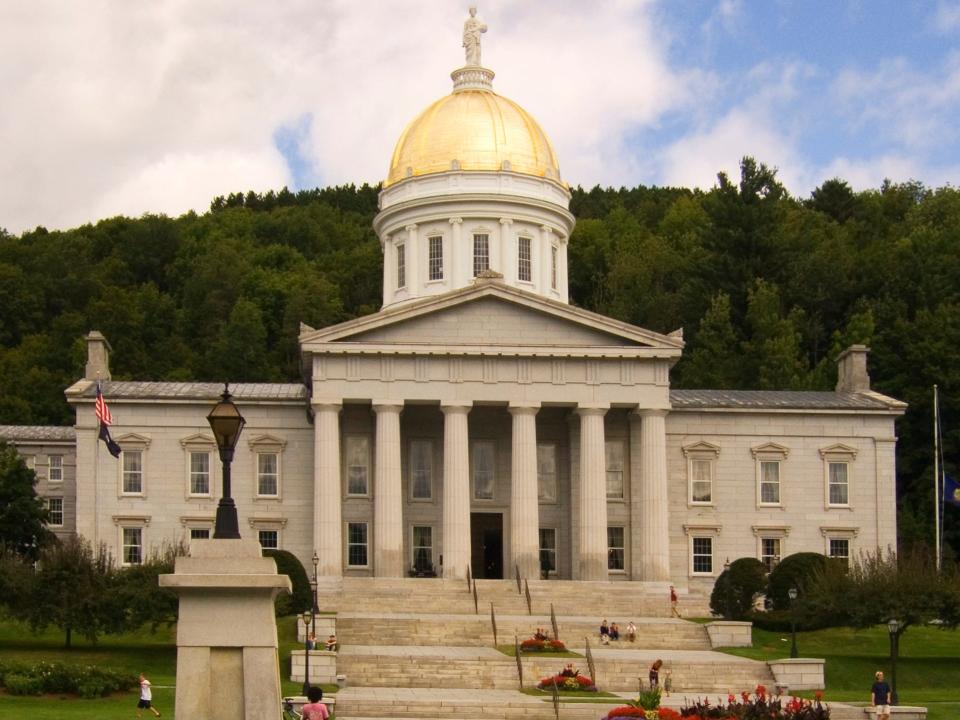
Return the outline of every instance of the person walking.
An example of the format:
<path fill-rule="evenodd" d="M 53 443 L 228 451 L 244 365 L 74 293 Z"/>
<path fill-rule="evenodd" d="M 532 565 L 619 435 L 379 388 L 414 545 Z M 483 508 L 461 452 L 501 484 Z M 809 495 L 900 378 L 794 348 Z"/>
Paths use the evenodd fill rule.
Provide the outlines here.
<path fill-rule="evenodd" d="M 678 609 L 678 596 L 675 587 L 671 584 L 670 591 L 671 615 L 678 618 L 682 617 Z"/>
<path fill-rule="evenodd" d="M 872 686 L 871 691 L 871 701 L 875 710 L 877 720 L 889 720 L 890 716 L 891 694 L 891 689 L 888 683 L 884 679 L 884 673 L 878 670 L 875 674 L 875 681 Z"/>
<path fill-rule="evenodd" d="M 152 703 L 152 691 L 150 682 L 142 672 L 139 677 L 140 689 L 140 698 L 137 705 L 137 718 L 141 718 L 143 709 L 150 710 L 158 719 L 161 715 L 160 711 L 155 708 Z"/>
<path fill-rule="evenodd" d="M 308 690 L 307 697 L 309 702 L 301 707 L 301 711 L 303 720 L 328 720 L 329 716 L 329 711 L 325 704 L 322 702 L 323 692 L 321 688 L 312 685 Z"/>

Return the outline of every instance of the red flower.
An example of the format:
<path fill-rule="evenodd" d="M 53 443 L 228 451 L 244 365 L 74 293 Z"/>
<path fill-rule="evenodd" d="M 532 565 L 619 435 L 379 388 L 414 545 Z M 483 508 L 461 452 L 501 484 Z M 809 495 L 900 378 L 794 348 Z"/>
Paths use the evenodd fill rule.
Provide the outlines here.
<path fill-rule="evenodd" d="M 676 711 L 670 708 L 664 707 L 660 707 L 658 710 L 658 716 L 659 720 L 681 720 L 681 715 Z"/>
<path fill-rule="evenodd" d="M 823 692 L 819 690 L 815 692 L 815 698 L 818 703 L 822 700 L 823 696 Z"/>
<path fill-rule="evenodd" d="M 766 688 L 762 684 L 757 686 L 755 692 L 760 698 L 764 698 L 766 696 L 767 692 Z"/>
<path fill-rule="evenodd" d="M 641 718 L 645 717 L 645 711 L 641 708 L 630 706 L 623 706 L 612 709 L 606 716 L 608 719 L 620 717 L 637 717 Z"/>

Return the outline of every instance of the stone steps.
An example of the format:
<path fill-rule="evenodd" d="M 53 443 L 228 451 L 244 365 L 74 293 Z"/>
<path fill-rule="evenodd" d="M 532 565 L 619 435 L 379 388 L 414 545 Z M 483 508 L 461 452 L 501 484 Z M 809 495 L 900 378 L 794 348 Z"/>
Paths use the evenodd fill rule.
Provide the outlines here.
<path fill-rule="evenodd" d="M 340 613 L 337 619 L 337 635 L 343 645 L 491 646 L 495 643 L 490 617 L 481 616 L 449 616 L 440 618 L 397 614 L 381 616 L 366 614 Z M 708 650 L 711 646 L 704 626 L 682 621 L 640 621 L 637 639 L 633 644 L 625 640 L 611 642 L 610 646 L 628 649 L 671 649 Z M 538 626 L 552 633 L 550 618 L 546 616 L 503 616 L 497 615 L 497 643 L 512 644 L 516 636 L 521 641 L 533 636 Z M 590 637 L 594 646 L 599 644 L 598 623 L 588 619 L 559 617 L 560 638 L 569 644 L 583 645 L 585 637 Z"/>

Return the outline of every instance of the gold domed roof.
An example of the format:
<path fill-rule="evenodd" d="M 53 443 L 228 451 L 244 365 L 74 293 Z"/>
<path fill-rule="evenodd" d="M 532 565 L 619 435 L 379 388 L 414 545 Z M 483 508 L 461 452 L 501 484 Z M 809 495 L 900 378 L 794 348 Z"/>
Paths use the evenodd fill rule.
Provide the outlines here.
<path fill-rule="evenodd" d="M 457 169 L 465 171 L 493 171 L 506 170 L 561 182 L 558 163 L 552 146 L 537 122 L 515 102 L 486 89 L 459 89 L 432 104 L 408 125 L 397 142 L 384 188 L 411 176 L 420 176 Z"/>

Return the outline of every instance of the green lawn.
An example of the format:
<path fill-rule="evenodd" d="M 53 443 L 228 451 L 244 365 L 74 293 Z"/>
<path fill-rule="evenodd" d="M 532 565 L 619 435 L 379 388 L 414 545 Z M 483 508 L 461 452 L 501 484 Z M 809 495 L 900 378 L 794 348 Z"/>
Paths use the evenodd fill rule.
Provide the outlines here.
<path fill-rule="evenodd" d="M 34 635 L 23 625 L 10 621 L 0 620 L 0 654 L 4 659 L 36 662 L 41 660 L 81 664 L 94 664 L 128 671 L 133 674 L 144 673 L 152 682 L 154 703 L 165 717 L 172 717 L 174 712 L 176 657 L 175 628 L 160 627 L 154 634 L 147 627 L 136 633 L 102 637 L 95 645 L 75 636 L 71 651 L 63 650 L 63 635 L 58 631 L 50 630 Z M 39 698 L 9 696 L 0 689 L 0 718 L 14 720 L 25 718 L 32 720 L 127 720 L 135 716 L 135 708 L 139 695 L 138 691 L 103 699 L 87 700 L 49 696 Z M 295 638 L 295 618 L 278 618 L 281 678 L 289 678 L 290 669 L 289 652 L 303 647 Z M 282 679 L 282 692 L 287 695 L 300 695 L 303 684 Z M 322 685 L 325 693 L 337 692 L 336 685 Z"/>
<path fill-rule="evenodd" d="M 897 666 L 897 688 L 901 704 L 928 706 L 930 720 L 953 720 L 960 716 L 960 636 L 959 632 L 928 627 L 911 627 L 901 636 L 899 660 Z M 800 657 L 823 657 L 826 661 L 826 699 L 866 703 L 875 670 L 882 670 L 890 677 L 889 636 L 884 626 L 861 630 L 838 628 L 796 634 Z M 722 651 L 735 655 L 761 660 L 789 657 L 790 633 L 776 633 L 753 628 L 753 648 L 727 648 Z"/>

